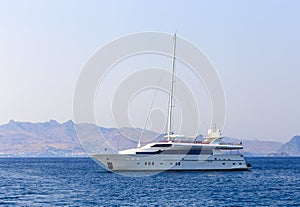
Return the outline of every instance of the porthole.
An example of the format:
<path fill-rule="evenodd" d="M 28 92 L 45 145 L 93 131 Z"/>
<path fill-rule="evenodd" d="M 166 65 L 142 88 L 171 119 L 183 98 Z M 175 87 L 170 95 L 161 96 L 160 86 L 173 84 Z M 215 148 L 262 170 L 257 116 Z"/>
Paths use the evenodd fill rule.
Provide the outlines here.
<path fill-rule="evenodd" d="M 242 163 L 239 163 L 239 165 L 242 165 Z"/>
<path fill-rule="evenodd" d="M 225 165 L 225 163 L 221 163 L 224 165 Z"/>
<path fill-rule="evenodd" d="M 145 162 L 145 165 L 147 165 L 147 162 Z"/>
<path fill-rule="evenodd" d="M 152 165 L 154 165 L 154 162 L 152 162 Z"/>
<path fill-rule="evenodd" d="M 232 164 L 235 165 L 235 163 Z"/>
<path fill-rule="evenodd" d="M 160 163 L 160 165 L 163 165 L 163 163 Z"/>
<path fill-rule="evenodd" d="M 137 164 L 138 165 L 140 165 L 139 161 Z"/>

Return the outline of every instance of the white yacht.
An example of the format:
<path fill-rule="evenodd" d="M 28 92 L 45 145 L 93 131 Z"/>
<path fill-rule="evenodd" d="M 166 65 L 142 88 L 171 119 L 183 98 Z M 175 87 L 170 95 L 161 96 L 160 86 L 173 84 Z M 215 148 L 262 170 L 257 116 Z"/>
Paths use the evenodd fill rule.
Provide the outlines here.
<path fill-rule="evenodd" d="M 174 39 L 174 45 L 172 63 L 172 72 L 171 87 L 169 97 L 167 132 L 166 139 L 159 142 L 150 143 L 141 147 L 139 142 L 137 148 L 120 151 L 118 154 L 98 154 L 92 155 L 102 163 L 107 170 L 112 171 L 165 171 L 169 170 L 176 171 L 186 170 L 184 171 L 201 170 L 250 170 L 251 165 L 246 162 L 242 154 L 239 153 L 239 149 L 243 149 L 242 143 L 236 144 L 222 143 L 221 131 L 216 129 L 208 131 L 208 134 L 203 141 L 197 141 L 194 137 L 193 139 L 180 135 L 176 135 L 172 133 L 172 119 L 174 83 L 175 81 L 174 70 L 176 42 L 176 33 Z"/>
<path fill-rule="evenodd" d="M 220 143 L 221 137 L 219 136 L 220 132 L 211 132 L 209 137 L 208 137 L 202 142 L 173 140 L 150 143 L 142 147 L 121 151 L 117 154 L 98 154 L 93 156 L 102 163 L 108 170 L 115 171 L 162 171 L 171 170 L 175 171 L 186 170 L 247 170 L 252 166 L 247 164 L 243 156 L 237 151 L 243 148 L 241 143 L 239 144 L 230 144 Z M 178 136 L 174 135 L 174 139 L 178 138 Z"/>

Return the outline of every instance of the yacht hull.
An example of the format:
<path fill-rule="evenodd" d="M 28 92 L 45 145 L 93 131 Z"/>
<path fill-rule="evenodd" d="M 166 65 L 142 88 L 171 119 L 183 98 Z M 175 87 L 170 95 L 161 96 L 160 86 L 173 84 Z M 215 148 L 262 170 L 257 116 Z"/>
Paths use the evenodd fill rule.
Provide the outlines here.
<path fill-rule="evenodd" d="M 245 158 L 241 155 L 178 155 L 139 155 L 131 154 L 133 155 L 117 154 L 98 154 L 92 156 L 95 158 L 101 163 L 103 167 L 109 171 L 209 171 L 213 171 L 222 170 L 226 171 L 230 170 L 235 171 L 242 171 L 250 169 L 250 165 L 246 163 Z"/>

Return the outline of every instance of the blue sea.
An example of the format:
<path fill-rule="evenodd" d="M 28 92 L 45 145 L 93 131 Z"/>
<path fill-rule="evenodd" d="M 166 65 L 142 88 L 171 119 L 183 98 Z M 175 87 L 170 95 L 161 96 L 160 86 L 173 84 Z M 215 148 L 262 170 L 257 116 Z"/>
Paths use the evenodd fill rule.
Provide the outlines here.
<path fill-rule="evenodd" d="M 151 176 L 133 177 L 123 176 L 118 174 L 106 172 L 95 162 L 89 158 L 0 158 L 0 206 L 7 206 L 300 206 L 300 157 L 283 157 L 279 158 L 269 157 L 262 158 L 246 158 L 254 166 L 250 171 L 218 172 L 165 172 Z"/>

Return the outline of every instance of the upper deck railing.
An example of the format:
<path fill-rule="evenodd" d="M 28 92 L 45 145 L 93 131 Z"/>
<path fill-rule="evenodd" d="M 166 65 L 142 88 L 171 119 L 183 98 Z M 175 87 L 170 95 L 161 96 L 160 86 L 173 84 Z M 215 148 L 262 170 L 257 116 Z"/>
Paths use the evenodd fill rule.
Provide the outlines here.
<path fill-rule="evenodd" d="M 204 144 L 210 144 L 210 142 L 202 141 L 195 141 L 179 140 L 174 140 L 171 142 L 176 143 L 189 143 Z M 242 146 L 242 142 L 238 143 L 222 142 L 218 144 L 221 145 L 229 145 L 238 146 Z M 159 142 L 170 142 L 167 140 L 162 140 Z"/>

